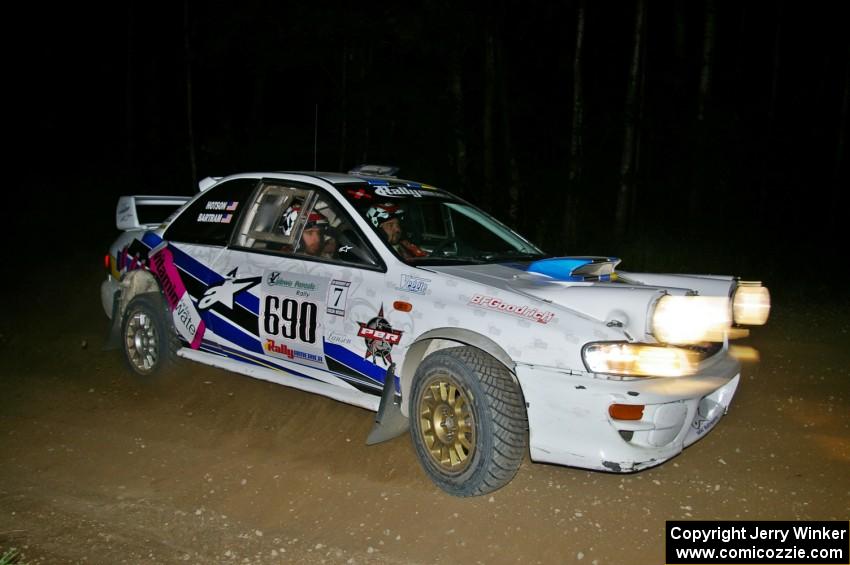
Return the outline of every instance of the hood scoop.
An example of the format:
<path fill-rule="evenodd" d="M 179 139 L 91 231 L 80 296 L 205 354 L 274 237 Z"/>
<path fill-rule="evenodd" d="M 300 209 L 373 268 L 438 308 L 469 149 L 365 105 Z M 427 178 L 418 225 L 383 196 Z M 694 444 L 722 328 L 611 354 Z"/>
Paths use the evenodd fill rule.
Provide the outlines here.
<path fill-rule="evenodd" d="M 561 257 L 539 260 L 532 263 L 525 270 L 535 273 L 560 281 L 570 281 L 574 282 L 585 281 L 610 281 L 615 279 L 614 271 L 616 266 L 622 261 L 618 258 L 610 257 Z"/>

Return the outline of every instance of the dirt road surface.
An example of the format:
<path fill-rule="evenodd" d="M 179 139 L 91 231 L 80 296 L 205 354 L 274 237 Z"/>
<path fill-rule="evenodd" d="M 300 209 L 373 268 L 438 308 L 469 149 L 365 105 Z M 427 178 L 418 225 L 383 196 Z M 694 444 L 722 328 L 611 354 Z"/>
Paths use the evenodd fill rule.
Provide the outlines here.
<path fill-rule="evenodd" d="M 26 563 L 627 563 L 663 563 L 665 519 L 847 520 L 850 515 L 850 322 L 847 307 L 816 306 L 775 293 L 773 318 L 747 342 L 761 352 L 760 364 L 748 364 L 730 412 L 706 438 L 660 467 L 626 476 L 531 463 L 526 459 L 513 483 L 491 495 L 470 499 L 453 498 L 434 487 L 420 468 L 407 436 L 369 448 L 364 443 L 374 417 L 370 412 L 287 388 L 186 362 L 180 377 L 151 386 L 134 380 L 124 368 L 118 351 L 101 351 L 107 323 L 97 296 L 101 275 L 95 258 L 79 255 L 23 280 L 7 294 L 0 334 L 0 551 L 17 547 Z"/>

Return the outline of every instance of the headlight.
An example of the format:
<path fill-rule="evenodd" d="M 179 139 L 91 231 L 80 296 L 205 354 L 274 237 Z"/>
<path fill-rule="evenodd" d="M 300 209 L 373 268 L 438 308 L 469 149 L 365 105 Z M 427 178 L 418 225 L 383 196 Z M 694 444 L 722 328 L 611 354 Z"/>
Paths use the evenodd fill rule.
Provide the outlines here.
<path fill-rule="evenodd" d="M 698 370 L 699 356 L 697 352 L 681 348 L 623 343 L 595 343 L 585 346 L 582 353 L 586 367 L 590 372 L 634 376 L 649 376 L 676 377 L 694 374 Z"/>
<path fill-rule="evenodd" d="M 731 315 L 728 298 L 709 296 L 678 296 L 666 295 L 658 300 L 652 318 L 652 333 L 660 342 L 675 344 L 693 344 L 709 341 L 723 341 L 726 333 L 731 325 Z"/>
<path fill-rule="evenodd" d="M 771 308 L 769 291 L 758 282 L 750 282 L 740 281 L 733 295 L 733 314 L 735 323 L 745 325 L 761 325 L 765 324 L 768 318 Z"/>

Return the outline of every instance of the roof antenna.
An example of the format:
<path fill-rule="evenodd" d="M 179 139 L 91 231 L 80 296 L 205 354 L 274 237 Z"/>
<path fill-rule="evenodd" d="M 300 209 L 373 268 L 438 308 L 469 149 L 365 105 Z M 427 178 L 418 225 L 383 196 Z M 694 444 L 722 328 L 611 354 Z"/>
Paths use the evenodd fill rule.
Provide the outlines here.
<path fill-rule="evenodd" d="M 317 134 L 318 128 L 317 123 L 318 125 L 318 105 L 316 102 L 315 106 L 314 121 L 314 148 L 313 171 L 317 171 Z"/>

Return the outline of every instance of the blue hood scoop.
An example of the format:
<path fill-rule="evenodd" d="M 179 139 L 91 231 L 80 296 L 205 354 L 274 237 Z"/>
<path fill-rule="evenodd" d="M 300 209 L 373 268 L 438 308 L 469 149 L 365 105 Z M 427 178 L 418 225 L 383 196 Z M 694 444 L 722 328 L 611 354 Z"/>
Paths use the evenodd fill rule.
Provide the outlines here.
<path fill-rule="evenodd" d="M 562 257 L 539 260 L 530 264 L 525 270 L 549 277 L 556 280 L 577 282 L 582 281 L 610 281 L 615 279 L 614 269 L 622 261 L 618 258 L 610 257 Z"/>

